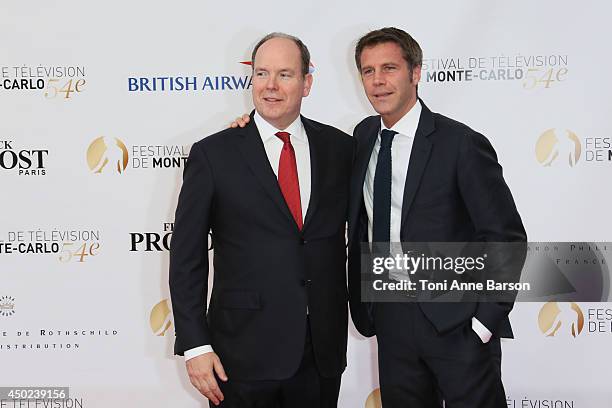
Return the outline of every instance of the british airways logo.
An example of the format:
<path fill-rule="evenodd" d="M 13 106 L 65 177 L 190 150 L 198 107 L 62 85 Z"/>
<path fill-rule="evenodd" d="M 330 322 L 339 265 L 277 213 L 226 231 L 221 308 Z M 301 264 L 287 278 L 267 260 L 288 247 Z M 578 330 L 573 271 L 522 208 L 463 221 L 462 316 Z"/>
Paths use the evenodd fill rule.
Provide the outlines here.
<path fill-rule="evenodd" d="M 129 76 L 128 79 L 128 92 L 193 92 L 226 91 L 236 91 L 249 90 L 252 85 L 252 76 L 250 72 L 241 75 L 236 73 L 234 74 L 210 75 L 206 74 L 184 75 Z M 314 73 L 315 69 L 314 65 L 310 62 L 309 71 L 310 74 Z M 240 64 L 251 66 L 251 61 L 240 61 Z"/>
<path fill-rule="evenodd" d="M 215 75 L 203 74 L 181 75 L 131 76 L 127 78 L 128 92 L 198 92 L 221 91 L 239 91 L 251 89 L 252 83 L 252 77 L 250 73 L 238 74 L 240 73 Z"/>

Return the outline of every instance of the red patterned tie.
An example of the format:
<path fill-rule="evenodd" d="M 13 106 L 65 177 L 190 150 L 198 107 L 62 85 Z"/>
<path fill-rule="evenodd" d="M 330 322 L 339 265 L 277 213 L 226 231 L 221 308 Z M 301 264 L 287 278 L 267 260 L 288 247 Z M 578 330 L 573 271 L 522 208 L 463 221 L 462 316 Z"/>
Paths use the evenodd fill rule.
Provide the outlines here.
<path fill-rule="evenodd" d="M 274 134 L 284 142 L 280 158 L 278 172 L 278 180 L 281 191 L 297 225 L 301 232 L 303 225 L 301 204 L 299 184 L 295 152 L 290 140 L 290 134 L 286 132 L 278 132 Z"/>

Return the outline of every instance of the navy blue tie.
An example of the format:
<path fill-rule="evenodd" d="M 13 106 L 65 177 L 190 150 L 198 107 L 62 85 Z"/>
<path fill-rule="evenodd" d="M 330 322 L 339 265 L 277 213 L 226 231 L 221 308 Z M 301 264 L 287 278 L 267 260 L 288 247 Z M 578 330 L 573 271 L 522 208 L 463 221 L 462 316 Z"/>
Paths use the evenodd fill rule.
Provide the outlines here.
<path fill-rule="evenodd" d="M 390 242 L 390 233 L 392 173 L 391 145 L 394 137 L 397 132 L 386 129 L 381 130 L 381 141 L 374 178 L 373 199 L 373 229 L 372 238 L 373 242 Z"/>

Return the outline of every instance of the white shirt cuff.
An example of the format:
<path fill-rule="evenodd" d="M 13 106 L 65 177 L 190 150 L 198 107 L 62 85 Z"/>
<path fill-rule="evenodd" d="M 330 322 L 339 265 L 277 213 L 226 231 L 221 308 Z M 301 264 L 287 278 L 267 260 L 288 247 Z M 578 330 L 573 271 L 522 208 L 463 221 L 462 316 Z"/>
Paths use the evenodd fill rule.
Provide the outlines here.
<path fill-rule="evenodd" d="M 480 322 L 476 317 L 472 317 L 471 323 L 472 329 L 479 337 L 483 343 L 487 343 L 491 340 L 492 334 L 489 329 Z"/>
<path fill-rule="evenodd" d="M 189 360 L 193 358 L 207 353 L 214 352 L 214 351 L 211 345 L 204 345 L 202 346 L 196 347 L 185 351 L 184 354 L 185 361 Z"/>

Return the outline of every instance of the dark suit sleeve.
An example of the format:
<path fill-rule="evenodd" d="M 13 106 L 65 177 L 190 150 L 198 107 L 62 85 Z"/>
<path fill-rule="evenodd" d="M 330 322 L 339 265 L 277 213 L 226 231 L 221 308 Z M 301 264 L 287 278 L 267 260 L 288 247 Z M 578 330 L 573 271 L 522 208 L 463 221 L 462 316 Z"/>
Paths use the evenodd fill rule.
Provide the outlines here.
<path fill-rule="evenodd" d="M 357 173 L 357 168 L 361 166 L 357 161 L 359 149 L 364 147 L 359 145 L 363 142 L 365 137 L 363 129 L 367 119 L 365 119 L 356 126 L 353 132 L 354 147 L 353 162 L 353 171 L 351 183 L 349 210 L 348 274 L 349 304 L 351 313 L 351 317 L 356 328 L 361 335 L 368 337 L 375 335 L 373 315 L 374 304 L 370 302 L 366 302 L 362 301 L 361 290 L 361 238 L 365 233 L 361 224 L 360 215 L 359 211 L 363 200 L 363 185 Z M 366 159 L 369 161 L 369 154 Z"/>
<path fill-rule="evenodd" d="M 502 168 L 498 162 L 494 149 L 485 137 L 475 132 L 471 131 L 462 141 L 460 149 L 457 172 L 459 188 L 467 209 L 475 228 L 475 241 L 482 242 L 524 242 L 527 238 L 522 222 L 509 189 L 503 178 Z M 513 306 L 512 302 L 495 303 L 491 302 L 480 302 L 475 317 L 495 334 L 496 330 L 501 322 L 507 317 Z M 499 262 L 516 267 L 518 259 L 500 259 Z"/>
<path fill-rule="evenodd" d="M 349 200 L 351 199 L 351 193 L 350 189 L 352 181 L 353 170 L 355 166 L 357 154 L 357 141 L 354 136 L 350 136 L 350 146 L 351 150 L 350 161 L 350 170 L 351 168 L 350 176 L 348 180 L 349 186 Z M 350 202 L 347 206 L 346 220 L 347 222 L 347 239 L 346 246 L 348 249 L 348 239 L 350 226 L 348 223 L 350 220 L 350 213 L 351 207 Z"/>
<path fill-rule="evenodd" d="M 182 186 L 175 215 L 174 229 L 171 243 L 169 280 L 176 333 L 175 354 L 182 355 L 185 350 L 211 343 L 210 335 L 205 318 L 208 287 L 208 234 L 210 223 L 214 190 L 213 176 L 209 161 L 200 144 L 196 143 L 192 148 L 185 167 Z"/>

